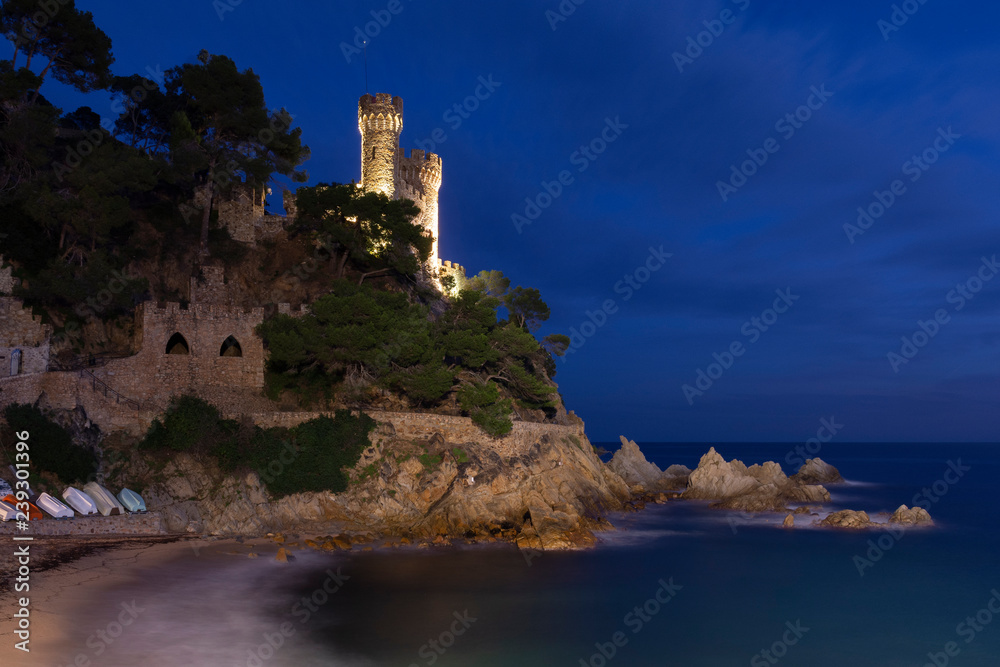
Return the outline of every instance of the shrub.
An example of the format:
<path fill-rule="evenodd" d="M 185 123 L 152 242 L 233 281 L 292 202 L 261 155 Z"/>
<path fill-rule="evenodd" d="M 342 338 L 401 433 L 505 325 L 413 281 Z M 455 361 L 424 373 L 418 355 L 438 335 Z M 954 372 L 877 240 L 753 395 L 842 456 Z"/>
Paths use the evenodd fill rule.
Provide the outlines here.
<path fill-rule="evenodd" d="M 494 437 L 500 437 L 512 431 L 513 423 L 510 417 L 513 409 L 510 399 L 500 399 L 499 387 L 492 382 L 466 385 L 459 392 L 459 401 L 463 410 L 468 413 L 473 421 L 488 434 Z"/>
<path fill-rule="evenodd" d="M 30 435 L 28 442 L 30 446 L 30 465 L 34 470 L 51 472 L 56 475 L 60 481 L 68 485 L 92 479 L 98 468 L 97 457 L 91 452 L 72 443 L 72 438 L 68 431 L 54 422 L 35 406 L 18 404 L 13 404 L 6 407 L 3 414 L 11 430 L 15 432 L 28 431 Z M 7 448 L 2 451 L 7 457 Z M 5 463 L 14 464 L 13 459 Z"/>
<path fill-rule="evenodd" d="M 196 397 L 182 396 L 174 400 L 162 420 L 155 421 L 140 444 L 141 449 L 166 453 L 189 452 L 213 457 L 224 472 L 255 471 L 277 498 L 298 493 L 324 491 L 341 492 L 347 489 L 349 479 L 346 472 L 356 465 L 362 452 L 370 445 L 369 433 L 377 426 L 374 420 L 363 413 L 356 417 L 346 410 L 339 410 L 333 418 L 324 416 L 301 424 L 292 429 L 261 429 L 248 420 L 242 423 L 224 419 L 215 407 Z"/>
<path fill-rule="evenodd" d="M 184 395 L 173 399 L 162 419 L 154 420 L 139 448 L 153 451 L 209 453 L 235 436 L 239 426 L 235 421 L 222 419 L 221 414 L 213 405 L 197 397 Z"/>

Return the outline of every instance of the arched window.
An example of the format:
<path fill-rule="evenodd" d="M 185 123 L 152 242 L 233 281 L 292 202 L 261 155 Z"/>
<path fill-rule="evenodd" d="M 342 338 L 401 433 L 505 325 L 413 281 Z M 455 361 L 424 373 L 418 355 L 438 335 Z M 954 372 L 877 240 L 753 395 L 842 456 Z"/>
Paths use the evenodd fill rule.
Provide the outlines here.
<path fill-rule="evenodd" d="M 175 333 L 169 340 L 166 347 L 165 353 L 169 355 L 190 355 L 190 348 L 185 338 L 179 333 Z"/>
<path fill-rule="evenodd" d="M 15 349 L 12 353 L 11 358 L 10 375 L 15 376 L 21 374 L 22 370 L 22 351 L 19 349 Z"/>
<path fill-rule="evenodd" d="M 220 350 L 220 357 L 241 357 L 243 356 L 241 347 L 237 340 L 233 336 L 229 336 L 223 343 Z"/>

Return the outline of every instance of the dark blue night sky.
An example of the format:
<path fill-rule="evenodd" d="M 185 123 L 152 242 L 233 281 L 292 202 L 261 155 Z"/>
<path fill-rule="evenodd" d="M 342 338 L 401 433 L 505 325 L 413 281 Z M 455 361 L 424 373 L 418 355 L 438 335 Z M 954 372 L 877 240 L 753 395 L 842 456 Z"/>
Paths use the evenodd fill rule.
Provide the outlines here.
<path fill-rule="evenodd" d="M 790 3 L 759 0 L 561 3 L 574 13 L 556 18 L 560 2 L 268 2 L 257 0 L 182 0 L 154 3 L 77 0 L 113 40 L 117 74 L 165 70 L 208 49 L 260 74 L 269 105 L 292 111 L 311 149 L 310 182 L 359 179 L 358 97 L 366 91 L 363 59 L 342 52 L 375 13 L 390 19 L 369 45 L 369 90 L 405 98 L 404 147 L 442 135 L 441 254 L 475 271 L 500 268 L 518 284 L 539 288 L 553 310 L 543 333 L 582 332 L 556 377 L 569 406 L 587 421 L 591 438 L 685 441 L 806 440 L 832 417 L 841 441 L 996 440 L 1000 421 L 1000 282 L 992 258 L 999 258 L 1000 54 L 996 28 L 1000 12 L 994 3 L 934 0 L 901 2 L 894 20 L 892 2 Z M 81 96 L 52 83 L 45 94 L 68 111 L 84 103 L 110 119 L 112 101 L 104 94 Z M 463 119 L 453 109 L 478 89 L 484 99 Z M 524 225 L 528 198 L 547 206 Z"/>

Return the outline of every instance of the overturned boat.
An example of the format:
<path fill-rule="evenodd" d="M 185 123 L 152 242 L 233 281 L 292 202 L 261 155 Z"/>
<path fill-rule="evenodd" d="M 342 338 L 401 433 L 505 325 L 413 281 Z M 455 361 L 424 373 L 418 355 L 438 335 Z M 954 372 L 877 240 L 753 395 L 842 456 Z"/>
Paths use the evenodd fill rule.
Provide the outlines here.
<path fill-rule="evenodd" d="M 104 516 L 120 515 L 125 513 L 125 508 L 119 502 L 111 492 L 101 485 L 95 482 L 89 482 L 84 487 L 84 492 L 93 499 L 100 513 Z"/>
<path fill-rule="evenodd" d="M 73 487 L 69 487 L 63 491 L 62 496 L 66 503 L 78 513 L 84 516 L 99 515 L 96 503 L 86 494 L 79 490 Z"/>
<path fill-rule="evenodd" d="M 137 493 L 124 487 L 117 496 L 119 500 L 129 513 L 145 513 L 147 510 L 146 505 L 142 497 Z"/>
<path fill-rule="evenodd" d="M 11 521 L 16 519 L 18 515 L 18 511 L 12 506 L 0 500 L 0 521 L 6 522 L 7 521 Z"/>
<path fill-rule="evenodd" d="M 54 497 L 47 493 L 42 493 L 35 502 L 38 507 L 56 519 L 68 519 L 72 518 L 76 515 L 72 509 Z"/>
<path fill-rule="evenodd" d="M 41 520 L 43 517 L 42 513 L 33 503 L 26 501 L 20 501 L 22 505 L 26 504 L 28 509 L 25 513 L 29 521 Z M 18 510 L 19 501 L 15 497 L 15 496 L 11 494 L 6 496 L 2 499 L 4 503 Z"/>

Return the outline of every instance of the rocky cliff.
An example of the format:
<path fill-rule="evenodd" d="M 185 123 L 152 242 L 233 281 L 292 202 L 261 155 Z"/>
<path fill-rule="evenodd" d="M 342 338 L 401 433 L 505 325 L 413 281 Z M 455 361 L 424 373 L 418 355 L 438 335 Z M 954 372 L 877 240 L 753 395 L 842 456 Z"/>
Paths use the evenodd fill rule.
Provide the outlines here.
<path fill-rule="evenodd" d="M 629 485 L 601 462 L 588 440 L 543 436 L 521 455 L 505 458 L 482 442 L 448 442 L 438 435 L 424 441 L 378 438 L 354 469 L 350 488 L 344 493 L 305 493 L 274 500 L 255 473 L 238 478 L 224 476 L 210 463 L 181 454 L 158 471 L 137 457 L 121 471 L 121 479 L 147 479 L 144 491 L 149 508 L 161 512 L 167 531 L 224 535 L 254 535 L 293 528 L 310 529 L 335 524 L 348 530 L 431 540 L 438 536 L 513 541 L 523 548 L 562 549 L 582 547 L 594 543 L 593 529 L 608 526 L 601 517 L 607 512 L 621 509 L 630 497 Z"/>

